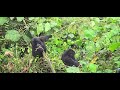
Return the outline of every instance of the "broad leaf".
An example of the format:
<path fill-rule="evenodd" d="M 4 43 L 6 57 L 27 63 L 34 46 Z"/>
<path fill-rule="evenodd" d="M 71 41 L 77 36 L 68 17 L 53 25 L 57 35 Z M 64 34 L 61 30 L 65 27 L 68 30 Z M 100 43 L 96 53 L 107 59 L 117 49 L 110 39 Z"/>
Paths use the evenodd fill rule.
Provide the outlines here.
<path fill-rule="evenodd" d="M 88 67 L 89 71 L 93 73 L 95 73 L 97 71 L 97 67 L 99 67 L 95 64 L 90 63 Z"/>
<path fill-rule="evenodd" d="M 6 39 L 10 40 L 15 42 L 19 40 L 21 36 L 18 31 L 14 30 L 8 30 L 6 35 L 5 36 Z"/>
<path fill-rule="evenodd" d="M 118 43 L 112 43 L 109 47 L 108 49 L 113 52 L 115 50 L 119 47 L 120 47 L 120 42 Z"/>

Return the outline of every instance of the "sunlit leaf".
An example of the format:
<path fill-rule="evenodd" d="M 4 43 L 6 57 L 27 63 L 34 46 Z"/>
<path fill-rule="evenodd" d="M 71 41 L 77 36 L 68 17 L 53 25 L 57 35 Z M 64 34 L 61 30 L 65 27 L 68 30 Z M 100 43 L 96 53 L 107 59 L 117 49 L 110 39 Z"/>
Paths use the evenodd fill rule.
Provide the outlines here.
<path fill-rule="evenodd" d="M 91 71 L 89 72 L 95 73 L 97 70 L 98 66 L 96 64 L 90 63 L 88 67 L 88 69 Z"/>
<path fill-rule="evenodd" d="M 113 52 L 115 50 L 119 47 L 120 47 L 120 42 L 118 43 L 112 43 L 111 46 L 110 44 L 108 49 Z"/>

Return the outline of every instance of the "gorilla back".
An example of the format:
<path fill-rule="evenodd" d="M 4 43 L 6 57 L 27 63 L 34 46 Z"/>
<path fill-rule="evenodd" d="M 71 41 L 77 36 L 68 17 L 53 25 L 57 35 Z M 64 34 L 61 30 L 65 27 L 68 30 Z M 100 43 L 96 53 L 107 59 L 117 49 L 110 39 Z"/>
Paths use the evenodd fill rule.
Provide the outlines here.
<path fill-rule="evenodd" d="M 76 60 L 74 56 L 75 54 L 75 52 L 71 49 L 66 50 L 63 54 L 62 57 L 63 58 L 61 58 L 64 64 L 70 66 L 74 66 L 78 67 L 80 65 L 78 61 Z"/>

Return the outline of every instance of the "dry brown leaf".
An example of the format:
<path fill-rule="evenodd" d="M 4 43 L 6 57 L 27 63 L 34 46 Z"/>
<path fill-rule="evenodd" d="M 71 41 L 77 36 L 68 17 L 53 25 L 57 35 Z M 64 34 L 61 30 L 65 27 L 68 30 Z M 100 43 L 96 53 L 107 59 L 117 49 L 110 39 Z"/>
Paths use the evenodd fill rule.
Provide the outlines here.
<path fill-rule="evenodd" d="M 10 51 L 6 51 L 4 54 L 4 56 L 13 57 L 14 57 L 13 54 L 14 53 Z"/>

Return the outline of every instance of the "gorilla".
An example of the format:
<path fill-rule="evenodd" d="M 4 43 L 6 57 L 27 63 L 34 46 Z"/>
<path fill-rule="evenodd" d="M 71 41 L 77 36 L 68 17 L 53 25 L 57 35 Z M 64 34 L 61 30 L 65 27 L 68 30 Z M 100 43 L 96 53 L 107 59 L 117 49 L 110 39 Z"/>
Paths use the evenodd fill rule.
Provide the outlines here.
<path fill-rule="evenodd" d="M 75 52 L 71 49 L 66 50 L 62 55 L 62 58 L 61 59 L 65 65 L 70 66 L 76 66 L 76 67 L 80 66 L 79 62 L 76 60 L 74 56 L 75 56 Z"/>
<path fill-rule="evenodd" d="M 32 55 L 35 57 L 39 56 L 40 57 L 38 58 L 43 57 L 43 51 L 46 52 L 46 47 L 45 43 L 48 39 L 52 37 L 52 35 L 48 35 L 44 36 L 36 37 L 32 38 Z"/>

